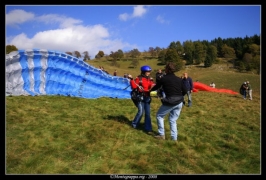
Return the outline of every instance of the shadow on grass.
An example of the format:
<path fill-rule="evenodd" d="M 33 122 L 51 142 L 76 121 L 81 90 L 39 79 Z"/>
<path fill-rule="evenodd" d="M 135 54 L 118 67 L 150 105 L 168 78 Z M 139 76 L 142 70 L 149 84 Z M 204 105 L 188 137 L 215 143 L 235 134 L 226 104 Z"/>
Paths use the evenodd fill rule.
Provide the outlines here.
<path fill-rule="evenodd" d="M 123 124 L 125 124 L 131 127 L 132 127 L 132 121 L 131 121 L 126 117 L 122 115 L 114 116 L 110 115 L 106 115 L 108 116 L 104 117 L 104 120 L 113 120 L 119 122 Z M 144 123 L 141 122 L 137 128 L 135 128 L 136 130 L 144 132 L 146 134 L 147 134 L 147 130 L 146 132 L 145 129 Z M 152 130 L 152 133 L 154 134 L 148 134 L 151 135 L 155 135 L 156 133 L 156 132 Z"/>
<path fill-rule="evenodd" d="M 240 95 L 231 95 L 232 98 L 241 99 L 243 99 L 242 95 L 238 94 Z"/>
<path fill-rule="evenodd" d="M 121 123 L 126 124 L 130 126 L 131 126 L 131 124 L 132 122 L 126 117 L 122 115 L 114 116 L 110 115 L 106 115 L 108 116 L 103 119 L 108 120 L 114 120 Z"/>

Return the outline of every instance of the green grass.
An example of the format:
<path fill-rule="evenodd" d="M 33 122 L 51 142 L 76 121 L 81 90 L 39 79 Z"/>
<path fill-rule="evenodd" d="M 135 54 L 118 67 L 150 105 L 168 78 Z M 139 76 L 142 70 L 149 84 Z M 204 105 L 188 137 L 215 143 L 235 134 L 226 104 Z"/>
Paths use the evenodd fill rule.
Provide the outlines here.
<path fill-rule="evenodd" d="M 137 110 L 132 101 L 128 99 L 116 99 L 110 98 L 88 99 L 59 96 L 28 96 L 6 97 L 6 174 L 13 174 L 261 174 L 261 137 L 260 76 L 250 73 L 240 73 L 229 70 L 219 70 L 218 65 L 207 69 L 192 66 L 175 74 L 180 75 L 185 71 L 195 80 L 208 84 L 213 80 L 218 88 L 225 88 L 237 91 L 242 82 L 249 80 L 253 88 L 253 101 L 243 100 L 241 95 L 234 95 L 219 93 L 199 91 L 192 94 L 193 104 L 191 108 L 184 107 L 178 120 L 178 128 L 179 138 L 177 142 L 171 141 L 168 119 L 165 119 L 166 141 L 158 140 L 147 134 L 142 130 L 133 129 L 130 125 L 135 115 Z M 151 114 L 153 130 L 157 132 L 156 113 L 161 104 L 157 98 L 153 97 L 151 105 Z M 138 70 L 127 69 L 124 61 L 125 70 L 121 64 L 120 72 L 128 71 L 138 73 Z M 154 65 L 153 69 L 157 68 L 156 61 L 149 61 Z M 103 65 L 107 69 L 108 65 Z M 142 128 L 144 119 L 142 119 Z"/>

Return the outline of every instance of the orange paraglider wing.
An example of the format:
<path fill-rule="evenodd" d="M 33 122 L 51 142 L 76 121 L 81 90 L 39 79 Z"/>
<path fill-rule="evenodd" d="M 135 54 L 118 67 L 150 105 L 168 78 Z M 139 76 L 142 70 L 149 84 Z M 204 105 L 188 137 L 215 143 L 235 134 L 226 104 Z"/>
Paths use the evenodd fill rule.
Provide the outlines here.
<path fill-rule="evenodd" d="M 193 92 L 198 92 L 198 89 L 193 88 Z"/>
<path fill-rule="evenodd" d="M 238 94 L 238 92 L 233 91 L 229 89 L 221 89 L 213 88 L 205 84 L 198 82 L 194 82 L 193 85 L 194 87 L 193 92 L 197 92 L 198 90 L 205 91 L 213 92 L 224 93 L 234 94 Z"/>

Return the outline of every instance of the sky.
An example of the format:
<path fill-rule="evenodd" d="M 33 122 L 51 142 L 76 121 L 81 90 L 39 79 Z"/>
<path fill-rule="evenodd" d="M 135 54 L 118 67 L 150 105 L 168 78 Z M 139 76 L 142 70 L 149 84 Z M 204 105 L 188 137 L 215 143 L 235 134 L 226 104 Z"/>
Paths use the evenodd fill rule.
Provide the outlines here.
<path fill-rule="evenodd" d="M 19 49 L 23 50 L 35 48 L 64 52 L 71 51 L 69 52 L 79 51 L 82 55 L 84 51 L 88 51 L 92 60 L 100 50 L 107 55 L 120 49 L 125 53 L 136 48 L 141 52 L 148 51 L 150 47 L 154 47 L 166 48 L 173 42 L 180 41 L 182 43 L 189 40 L 193 41 L 204 40 L 211 41 L 219 37 L 223 39 L 260 35 L 261 33 L 261 5 L 221 5 L 216 6 L 198 5 L 48 5 L 6 5 L 5 9 L 6 45 L 14 45 Z"/>

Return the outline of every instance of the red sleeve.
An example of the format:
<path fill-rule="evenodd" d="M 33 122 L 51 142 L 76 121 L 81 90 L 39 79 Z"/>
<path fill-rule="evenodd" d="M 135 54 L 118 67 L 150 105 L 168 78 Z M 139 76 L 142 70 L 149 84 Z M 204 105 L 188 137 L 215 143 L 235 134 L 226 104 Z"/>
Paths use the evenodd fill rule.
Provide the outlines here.
<path fill-rule="evenodd" d="M 136 89 L 138 84 L 139 84 L 139 78 L 138 77 L 134 80 L 135 79 L 130 80 L 130 84 L 132 89 Z"/>
<path fill-rule="evenodd" d="M 151 81 L 149 81 L 148 91 L 154 86 L 152 85 L 157 85 L 153 82 Z"/>

